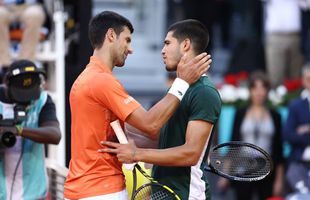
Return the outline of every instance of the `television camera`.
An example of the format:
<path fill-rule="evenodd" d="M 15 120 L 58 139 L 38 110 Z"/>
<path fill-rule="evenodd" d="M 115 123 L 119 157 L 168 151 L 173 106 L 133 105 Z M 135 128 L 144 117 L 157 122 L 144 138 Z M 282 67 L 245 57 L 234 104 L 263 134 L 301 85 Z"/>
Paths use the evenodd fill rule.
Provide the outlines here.
<path fill-rule="evenodd" d="M 15 125 L 19 124 L 26 119 L 26 115 L 25 106 L 21 105 L 15 105 L 14 108 L 14 118 L 12 119 L 3 119 L 3 117 L 4 116 L 0 115 L 0 126 L 3 127 L 15 127 Z M 14 133 L 10 131 L 2 131 L 4 132 L 0 132 L 0 147 L 11 147 L 15 145 L 16 141 L 16 137 Z"/>

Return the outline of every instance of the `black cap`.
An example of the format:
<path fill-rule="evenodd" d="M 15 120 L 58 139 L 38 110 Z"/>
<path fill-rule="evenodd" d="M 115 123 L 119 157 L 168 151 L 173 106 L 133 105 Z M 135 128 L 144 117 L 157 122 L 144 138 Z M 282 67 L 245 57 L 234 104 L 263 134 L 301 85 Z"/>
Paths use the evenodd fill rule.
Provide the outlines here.
<path fill-rule="evenodd" d="M 27 73 L 42 74 L 45 76 L 46 76 L 45 72 L 37 67 L 32 61 L 23 59 L 24 60 L 18 60 L 13 62 L 8 69 L 7 73 L 6 74 L 7 79 L 8 79 L 14 76 L 18 76 L 18 75 Z"/>
<path fill-rule="evenodd" d="M 30 102 L 32 100 L 39 98 L 40 92 L 40 83 L 41 83 L 39 74 L 40 75 L 41 74 L 45 75 L 44 71 L 40 69 L 38 69 L 34 63 L 28 60 L 20 60 L 13 62 L 9 68 L 8 69 L 6 76 L 7 83 L 8 85 L 9 95 L 12 101 L 17 103 L 26 104 Z"/>

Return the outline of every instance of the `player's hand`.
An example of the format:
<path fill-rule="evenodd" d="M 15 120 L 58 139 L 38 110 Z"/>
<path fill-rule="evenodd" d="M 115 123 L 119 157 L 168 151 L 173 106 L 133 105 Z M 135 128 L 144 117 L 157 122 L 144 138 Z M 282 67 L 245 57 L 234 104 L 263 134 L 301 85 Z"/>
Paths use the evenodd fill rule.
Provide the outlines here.
<path fill-rule="evenodd" d="M 136 154 L 138 148 L 136 146 L 133 140 L 129 140 L 128 144 L 123 144 L 112 142 L 107 141 L 103 141 L 102 140 L 101 145 L 106 147 L 105 148 L 99 149 L 98 152 L 102 152 L 116 154 L 119 161 L 123 163 L 132 163 L 136 162 L 135 158 L 135 154 Z"/>
<path fill-rule="evenodd" d="M 200 78 L 202 74 L 206 73 L 210 67 L 210 65 L 212 61 L 211 56 L 204 52 L 189 60 L 186 54 L 183 55 L 178 65 L 177 70 L 177 77 L 182 79 L 188 83 L 189 84 L 191 84 L 195 82 Z"/>

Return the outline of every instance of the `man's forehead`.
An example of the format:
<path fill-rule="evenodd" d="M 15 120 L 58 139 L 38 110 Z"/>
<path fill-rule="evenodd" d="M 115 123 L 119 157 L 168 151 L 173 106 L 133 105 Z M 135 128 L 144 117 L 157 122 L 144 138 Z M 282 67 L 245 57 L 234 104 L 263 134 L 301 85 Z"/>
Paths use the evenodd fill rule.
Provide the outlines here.
<path fill-rule="evenodd" d="M 130 29 L 129 29 L 126 25 L 121 33 L 127 34 L 131 35 Z"/>
<path fill-rule="evenodd" d="M 165 40 L 172 40 L 177 38 L 173 37 L 173 32 L 171 31 L 169 31 L 166 36 Z"/>

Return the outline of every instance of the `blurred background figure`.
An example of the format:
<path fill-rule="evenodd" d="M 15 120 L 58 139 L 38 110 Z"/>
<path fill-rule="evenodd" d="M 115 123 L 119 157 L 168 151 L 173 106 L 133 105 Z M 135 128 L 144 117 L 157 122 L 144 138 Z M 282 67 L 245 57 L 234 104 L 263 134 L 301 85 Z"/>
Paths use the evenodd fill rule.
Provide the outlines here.
<path fill-rule="evenodd" d="M 301 50 L 301 29 L 300 8 L 298 4 L 298 0 L 266 0 L 265 7 L 265 48 L 267 69 L 270 80 L 273 88 L 281 84 L 285 78 L 296 79 L 300 77 L 300 72 L 303 61 Z"/>
<path fill-rule="evenodd" d="M 201 21 L 207 28 L 209 32 L 210 38 L 213 38 L 212 34 L 213 32 L 213 26 L 216 19 L 216 0 L 194 0 L 196 1 L 190 0 L 183 0 L 182 2 L 184 14 L 185 19 L 195 19 Z M 207 48 L 207 52 L 211 52 L 212 48 L 212 40 L 210 40 Z"/>
<path fill-rule="evenodd" d="M 289 161 L 288 168 L 286 176 L 289 184 L 293 192 L 306 193 L 310 196 L 310 64 L 303 66 L 302 73 L 302 78 L 304 89 L 300 97 L 292 101 L 289 106 L 289 112 L 287 120 L 283 131 L 284 139 L 290 143 L 291 147 L 291 152 L 289 156 Z"/>
<path fill-rule="evenodd" d="M 233 128 L 232 139 L 234 141 L 242 141 L 254 144 L 266 150 L 272 157 L 274 164 L 274 169 L 273 173 L 263 180 L 261 181 L 251 183 L 231 182 L 232 186 L 235 191 L 235 200 L 251 200 L 257 195 L 259 200 L 264 200 L 269 197 L 276 196 L 281 196 L 283 188 L 284 160 L 282 154 L 281 122 L 281 116 L 274 110 L 267 106 L 267 96 L 270 85 L 264 73 L 260 72 L 254 72 L 251 75 L 249 84 L 250 98 L 249 105 L 245 108 L 241 108 L 236 111 Z M 221 189 L 225 189 L 228 185 L 228 180 L 220 177 L 218 185 Z"/>
<path fill-rule="evenodd" d="M 301 11 L 301 39 L 302 51 L 304 58 L 305 63 L 310 62 L 310 0 L 298 0 Z"/>
<path fill-rule="evenodd" d="M 21 46 L 20 51 L 18 57 L 20 59 L 28 59 L 34 61 L 35 58 L 36 48 L 40 38 L 40 30 L 44 22 L 46 17 L 41 1 L 31 0 L 0 0 L 0 63 L 0 67 L 3 68 L 8 67 L 12 61 L 10 51 L 10 33 L 9 35 L 10 26 L 13 22 L 17 22 L 21 23 L 20 26 L 23 30 L 23 33 L 21 41 Z"/>

